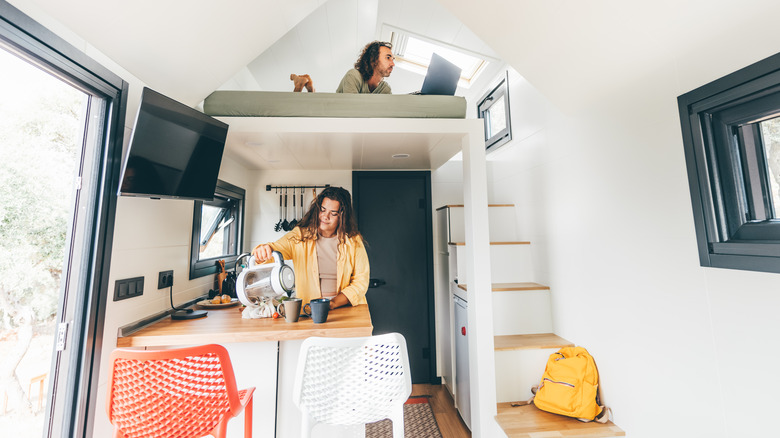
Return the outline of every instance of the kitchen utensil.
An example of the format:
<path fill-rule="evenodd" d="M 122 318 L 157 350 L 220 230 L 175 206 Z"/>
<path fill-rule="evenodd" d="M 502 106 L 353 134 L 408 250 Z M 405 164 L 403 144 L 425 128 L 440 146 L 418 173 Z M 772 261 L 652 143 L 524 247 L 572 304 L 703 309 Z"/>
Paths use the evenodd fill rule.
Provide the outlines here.
<path fill-rule="evenodd" d="M 313 299 L 303 307 L 303 311 L 306 315 L 311 317 L 313 323 L 317 324 L 326 322 L 328 315 L 330 304 L 330 300 L 326 298 L 320 298 L 318 299 Z"/>
<path fill-rule="evenodd" d="M 293 218 L 289 225 L 290 230 L 294 229 L 298 221 L 296 218 L 297 214 L 296 199 L 296 189 L 297 188 L 293 187 Z"/>
<path fill-rule="evenodd" d="M 284 231 L 290 231 L 288 219 L 287 221 L 287 189 L 285 186 L 284 193 L 284 221 L 283 221 L 281 226 Z"/>
<path fill-rule="evenodd" d="M 278 192 L 280 197 L 279 202 L 279 220 L 276 225 L 275 223 L 274 230 L 274 231 L 278 231 L 277 232 L 281 230 L 282 222 L 282 195 L 281 191 L 277 189 Z"/>
<path fill-rule="evenodd" d="M 218 260 L 217 263 L 218 267 L 218 271 L 216 275 L 215 284 L 215 289 L 217 289 L 220 295 L 224 293 L 222 288 L 224 280 L 227 278 L 227 273 L 225 270 L 225 260 Z"/>
<path fill-rule="evenodd" d="M 249 307 L 261 306 L 266 301 L 278 298 L 285 294 L 289 297 L 293 292 L 295 281 L 295 275 L 291 264 L 285 262 L 280 252 L 274 250 L 273 255 L 274 263 L 256 265 L 254 256 L 249 253 L 241 254 L 236 261 L 237 267 L 242 258 L 248 257 L 248 267 L 239 274 L 236 283 L 236 292 L 239 299 L 243 304 Z"/>
<path fill-rule="evenodd" d="M 301 305 L 302 301 L 300 298 L 291 298 L 281 302 L 277 307 L 277 311 L 281 316 L 285 317 L 286 322 L 297 322 L 299 318 L 301 309 Z"/>

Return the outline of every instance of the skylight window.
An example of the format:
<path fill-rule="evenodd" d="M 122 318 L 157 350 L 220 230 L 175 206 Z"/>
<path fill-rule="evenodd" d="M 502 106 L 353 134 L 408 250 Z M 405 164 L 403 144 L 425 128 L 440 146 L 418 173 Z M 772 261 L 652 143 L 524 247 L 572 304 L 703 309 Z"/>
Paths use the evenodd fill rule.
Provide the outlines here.
<path fill-rule="evenodd" d="M 467 89 L 484 69 L 488 63 L 485 59 L 439 44 L 394 30 L 391 34 L 391 41 L 395 58 L 395 64 L 399 67 L 425 76 L 434 52 L 438 54 L 462 69 L 461 75 L 458 85 Z"/>

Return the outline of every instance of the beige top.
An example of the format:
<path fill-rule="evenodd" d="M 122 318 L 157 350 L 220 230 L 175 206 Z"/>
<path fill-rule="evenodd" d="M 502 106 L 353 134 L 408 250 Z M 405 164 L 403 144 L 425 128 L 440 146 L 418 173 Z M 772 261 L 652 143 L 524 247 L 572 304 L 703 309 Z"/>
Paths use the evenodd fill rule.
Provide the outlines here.
<path fill-rule="evenodd" d="M 337 281 L 338 236 L 334 236 L 327 238 L 321 236 L 317 239 L 316 244 L 321 293 L 323 298 L 327 298 L 331 299 L 338 294 Z"/>

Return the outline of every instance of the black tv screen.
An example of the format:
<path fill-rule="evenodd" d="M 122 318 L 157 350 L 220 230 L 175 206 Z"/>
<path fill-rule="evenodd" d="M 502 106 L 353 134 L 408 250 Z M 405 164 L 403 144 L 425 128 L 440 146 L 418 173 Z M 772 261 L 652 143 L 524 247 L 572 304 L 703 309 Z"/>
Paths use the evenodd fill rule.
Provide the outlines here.
<path fill-rule="evenodd" d="M 173 198 L 207 200 L 213 199 L 228 129 L 228 125 L 148 88 L 144 88 L 124 166 L 119 191 L 119 195 L 158 198 Z"/>

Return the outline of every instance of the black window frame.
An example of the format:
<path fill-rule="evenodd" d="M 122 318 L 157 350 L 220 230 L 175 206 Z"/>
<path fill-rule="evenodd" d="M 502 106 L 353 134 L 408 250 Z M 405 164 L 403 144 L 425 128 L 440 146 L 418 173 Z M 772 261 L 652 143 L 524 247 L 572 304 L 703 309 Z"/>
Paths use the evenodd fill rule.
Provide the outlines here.
<path fill-rule="evenodd" d="M 213 201 L 194 201 L 193 221 L 191 241 L 190 264 L 190 280 L 217 273 L 217 260 L 225 260 L 226 270 L 232 269 L 238 256 L 242 253 L 243 244 L 245 200 L 246 193 L 244 189 L 221 180 L 218 180 L 215 190 L 215 195 Z M 202 260 L 198 259 L 200 245 L 202 208 L 203 204 L 222 207 L 230 206 L 235 218 L 229 225 L 230 229 L 229 233 L 230 239 L 225 244 L 225 249 L 228 253 L 215 257 Z M 230 251 L 230 247 L 235 248 L 235 251 Z"/>
<path fill-rule="evenodd" d="M 91 251 L 77 255 L 84 259 L 85 269 L 79 281 L 84 293 L 74 293 L 67 299 L 73 314 L 68 324 L 65 349 L 76 353 L 66 355 L 57 350 L 54 354 L 44 425 L 44 436 L 79 437 L 90 437 L 93 433 L 95 418 L 101 412 L 96 402 L 100 397 L 99 373 L 103 346 L 105 316 L 108 293 L 117 199 L 129 84 L 120 77 L 4 0 L 0 0 L 0 40 L 5 47 L 19 54 L 58 78 L 103 99 L 106 103 L 105 117 L 101 122 L 104 126 L 95 177 L 98 187 L 94 198 L 87 201 L 94 203 L 92 222 Z M 67 361 L 67 375 L 53 372 L 61 361 Z M 62 313 L 62 301 L 57 315 Z M 56 388 L 56 400 L 51 401 Z"/>
<path fill-rule="evenodd" d="M 477 106 L 477 117 L 483 120 L 483 126 L 484 130 L 486 151 L 490 151 L 495 150 L 512 140 L 510 101 L 508 83 L 508 71 L 502 80 L 495 86 L 479 99 Z M 498 102 L 502 95 L 504 98 L 504 105 L 506 121 L 506 128 L 488 137 L 489 129 L 489 112 L 493 105 Z"/>
<path fill-rule="evenodd" d="M 774 55 L 678 97 L 678 104 L 700 262 L 700 266 L 780 273 L 780 219 L 771 217 L 774 209 L 759 123 L 780 115 L 780 53 Z"/>

